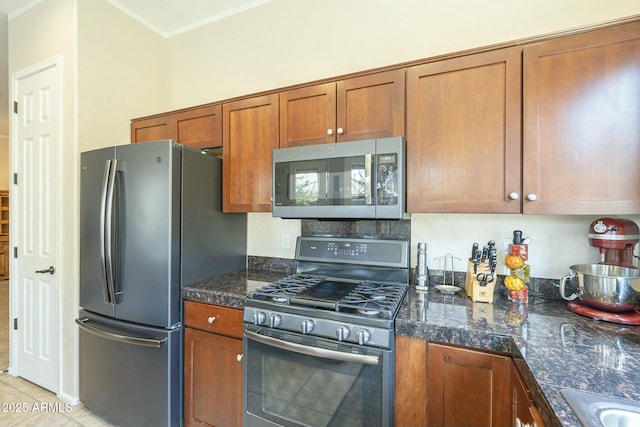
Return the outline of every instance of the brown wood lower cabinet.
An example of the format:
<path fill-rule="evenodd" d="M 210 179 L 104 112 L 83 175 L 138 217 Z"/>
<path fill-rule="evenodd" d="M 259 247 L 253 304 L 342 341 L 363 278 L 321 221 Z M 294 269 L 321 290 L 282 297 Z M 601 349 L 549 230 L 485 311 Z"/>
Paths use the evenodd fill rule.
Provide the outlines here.
<path fill-rule="evenodd" d="M 475 426 L 505 426 L 512 425 L 511 381 L 510 370 L 512 362 L 510 357 L 465 348 L 429 343 L 424 340 L 399 335 L 396 339 L 396 363 L 395 426 L 450 426 L 454 427 Z"/>
<path fill-rule="evenodd" d="M 184 310 L 185 318 L 184 385 L 184 426 L 238 427 L 242 425 L 242 350 L 241 329 L 242 310 L 197 303 L 186 301 Z"/>
<path fill-rule="evenodd" d="M 512 405 L 512 421 L 510 425 L 525 427 L 544 427 L 545 425 L 538 410 L 534 404 L 527 387 L 515 364 L 512 364 L 511 371 Z"/>

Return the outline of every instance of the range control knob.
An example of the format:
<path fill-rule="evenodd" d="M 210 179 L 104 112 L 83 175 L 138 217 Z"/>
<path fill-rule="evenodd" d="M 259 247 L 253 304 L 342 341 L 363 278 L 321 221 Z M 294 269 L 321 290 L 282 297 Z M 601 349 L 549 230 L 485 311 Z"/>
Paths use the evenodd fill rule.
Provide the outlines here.
<path fill-rule="evenodd" d="M 314 327 L 314 323 L 312 320 L 308 319 L 306 320 L 304 320 L 301 325 L 302 333 L 304 334 L 308 334 L 312 331 Z"/>
<path fill-rule="evenodd" d="M 276 328 L 281 324 L 282 320 L 281 316 L 277 314 L 270 314 L 268 318 L 269 322 L 269 326 L 272 328 Z"/>
<path fill-rule="evenodd" d="M 350 330 L 349 327 L 345 326 L 339 326 L 336 331 L 336 334 L 339 341 L 344 341 L 348 338 L 350 334 Z"/>
<path fill-rule="evenodd" d="M 370 332 L 364 329 L 361 329 L 357 331 L 356 335 L 359 345 L 362 345 L 367 344 L 371 336 Z"/>
<path fill-rule="evenodd" d="M 259 325 L 263 324 L 266 319 L 266 316 L 264 312 L 254 311 L 253 316 L 253 320 L 255 325 Z"/>

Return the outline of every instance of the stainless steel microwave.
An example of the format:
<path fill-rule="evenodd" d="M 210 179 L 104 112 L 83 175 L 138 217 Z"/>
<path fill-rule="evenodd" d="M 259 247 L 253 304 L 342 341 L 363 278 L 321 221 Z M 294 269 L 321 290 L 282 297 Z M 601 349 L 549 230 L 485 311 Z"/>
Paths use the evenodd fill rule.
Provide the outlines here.
<path fill-rule="evenodd" d="M 273 150 L 273 197 L 272 208 L 273 216 L 285 218 L 352 219 L 402 219 L 405 211 L 405 144 L 403 136 L 378 139 L 277 149 Z"/>

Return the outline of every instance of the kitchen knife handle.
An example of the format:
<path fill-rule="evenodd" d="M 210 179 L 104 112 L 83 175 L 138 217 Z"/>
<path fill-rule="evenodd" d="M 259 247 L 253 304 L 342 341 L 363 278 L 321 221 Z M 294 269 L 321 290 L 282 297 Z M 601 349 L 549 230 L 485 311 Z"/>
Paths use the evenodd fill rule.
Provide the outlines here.
<path fill-rule="evenodd" d="M 520 230 L 514 230 L 513 233 L 513 244 L 517 244 L 516 245 L 522 244 L 522 231 Z"/>

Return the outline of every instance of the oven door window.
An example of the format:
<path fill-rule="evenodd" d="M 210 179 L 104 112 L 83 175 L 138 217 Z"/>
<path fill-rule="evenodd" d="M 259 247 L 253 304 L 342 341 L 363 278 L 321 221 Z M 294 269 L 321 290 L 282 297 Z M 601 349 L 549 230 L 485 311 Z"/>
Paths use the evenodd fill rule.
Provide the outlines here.
<path fill-rule="evenodd" d="M 245 382 L 246 416 L 250 418 L 267 420 L 282 426 L 381 426 L 390 424 L 389 408 L 383 408 L 385 400 L 389 401 L 388 390 L 383 390 L 388 384 L 383 379 L 387 363 L 384 350 L 376 350 L 380 355 L 378 364 L 374 365 L 309 355 L 283 349 L 245 338 L 246 348 L 245 360 L 246 364 Z M 322 340 L 284 333 L 280 337 L 315 346 L 322 346 Z M 326 343 L 329 348 L 335 349 L 340 345 L 344 351 L 354 353 L 357 346 L 340 344 Z"/>

